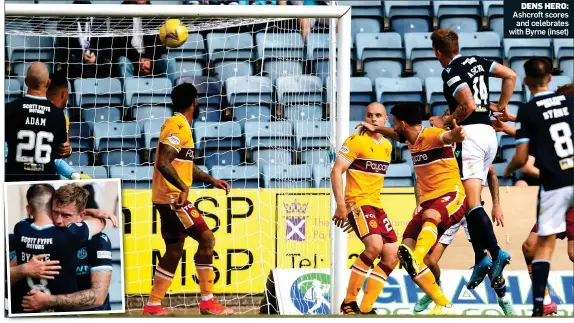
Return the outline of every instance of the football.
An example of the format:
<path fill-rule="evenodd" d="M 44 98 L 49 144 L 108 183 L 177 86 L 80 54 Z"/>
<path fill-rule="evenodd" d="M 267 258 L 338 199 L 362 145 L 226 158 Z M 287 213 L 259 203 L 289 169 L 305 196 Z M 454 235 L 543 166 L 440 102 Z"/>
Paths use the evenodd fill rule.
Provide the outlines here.
<path fill-rule="evenodd" d="M 181 46 L 186 42 L 188 35 L 188 31 L 187 27 L 183 25 L 179 19 L 168 19 L 160 28 L 160 35 L 159 33 L 160 41 L 166 46 L 172 48 L 177 48 Z"/>

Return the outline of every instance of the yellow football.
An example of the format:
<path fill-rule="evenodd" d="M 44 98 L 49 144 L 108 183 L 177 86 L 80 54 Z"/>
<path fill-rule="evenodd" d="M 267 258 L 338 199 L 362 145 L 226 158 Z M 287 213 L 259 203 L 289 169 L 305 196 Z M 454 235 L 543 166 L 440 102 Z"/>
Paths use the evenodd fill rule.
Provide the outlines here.
<path fill-rule="evenodd" d="M 159 32 L 160 41 L 166 46 L 172 48 L 176 48 L 182 46 L 186 41 L 188 37 L 188 30 L 186 26 L 182 24 L 179 19 L 168 19 L 160 28 L 160 34 Z"/>

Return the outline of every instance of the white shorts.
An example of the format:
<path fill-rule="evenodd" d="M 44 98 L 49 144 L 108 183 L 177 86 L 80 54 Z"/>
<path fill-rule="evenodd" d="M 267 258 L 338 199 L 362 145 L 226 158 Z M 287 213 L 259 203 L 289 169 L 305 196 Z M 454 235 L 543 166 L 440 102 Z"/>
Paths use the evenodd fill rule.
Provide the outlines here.
<path fill-rule="evenodd" d="M 574 206 L 574 186 L 568 186 L 562 188 L 549 191 L 541 191 L 539 195 L 539 206 L 537 223 L 538 225 L 538 236 L 547 236 L 561 233 L 566 231 L 566 214 L 568 209 Z"/>
<path fill-rule="evenodd" d="M 470 237 L 469 232 L 467 226 L 466 217 L 463 217 L 460 221 L 449 228 L 445 231 L 441 237 L 440 236 L 439 243 L 440 243 L 444 245 L 450 245 L 454 239 L 455 236 L 458 231 L 462 226 L 464 230 L 467 238 L 470 242 Z"/>
<path fill-rule="evenodd" d="M 472 179 L 479 179 L 484 183 L 486 182 L 488 171 L 494 160 L 498 149 L 498 143 L 496 133 L 491 126 L 482 124 L 465 125 L 466 139 L 461 143 L 456 145 L 455 154 L 461 173 L 461 180 Z"/>

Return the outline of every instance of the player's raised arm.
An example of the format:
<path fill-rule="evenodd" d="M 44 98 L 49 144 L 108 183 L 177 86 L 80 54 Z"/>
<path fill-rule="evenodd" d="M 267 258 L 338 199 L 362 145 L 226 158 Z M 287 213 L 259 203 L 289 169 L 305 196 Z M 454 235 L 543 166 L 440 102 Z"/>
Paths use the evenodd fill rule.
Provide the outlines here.
<path fill-rule="evenodd" d="M 382 126 L 376 126 L 363 121 L 358 123 L 355 127 L 355 129 L 359 129 L 359 132 L 361 135 L 368 131 L 371 132 L 375 133 L 379 133 L 394 140 L 399 140 L 399 135 L 395 132 L 393 128 Z"/>
<path fill-rule="evenodd" d="M 491 73 L 492 76 L 503 79 L 502 84 L 501 94 L 498 102 L 496 111 L 504 111 L 506 108 L 510 100 L 514 90 L 516 82 L 516 73 L 511 69 L 501 64 L 494 63 L 493 62 L 494 66 Z M 491 107 L 492 110 L 492 104 Z"/>

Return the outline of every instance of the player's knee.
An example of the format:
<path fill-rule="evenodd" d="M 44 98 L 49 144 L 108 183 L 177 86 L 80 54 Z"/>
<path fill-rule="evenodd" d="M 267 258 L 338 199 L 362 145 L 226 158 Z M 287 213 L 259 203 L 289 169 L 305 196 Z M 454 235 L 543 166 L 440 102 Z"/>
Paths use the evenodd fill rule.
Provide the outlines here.
<path fill-rule="evenodd" d="M 534 254 L 534 244 L 528 239 L 522 243 L 522 251 L 525 258 L 532 258 Z"/>
<path fill-rule="evenodd" d="M 204 250 L 208 250 L 212 251 L 214 249 L 215 243 L 215 238 L 212 231 L 208 230 L 201 233 L 198 243 L 199 243 L 199 248 Z"/>
<path fill-rule="evenodd" d="M 184 246 L 184 240 L 182 239 L 178 241 L 177 242 L 168 244 L 166 247 L 166 252 L 164 257 L 166 257 L 173 261 L 179 262 L 183 254 Z"/>
<path fill-rule="evenodd" d="M 431 255 L 429 255 L 427 254 L 424 259 L 424 263 L 429 267 L 435 267 L 438 262 L 436 258 Z"/>
<path fill-rule="evenodd" d="M 389 268 L 395 268 L 399 261 L 398 257 L 398 253 L 388 253 L 390 254 L 385 254 L 384 258 L 381 259 L 381 262 Z"/>
<path fill-rule="evenodd" d="M 574 248 L 570 247 L 569 249 L 568 247 L 568 252 L 569 258 L 571 262 L 574 262 Z"/>
<path fill-rule="evenodd" d="M 365 246 L 365 252 L 364 250 L 365 255 L 371 259 L 376 259 L 381 253 L 383 249 L 383 245 L 381 244 L 373 243 Z"/>

